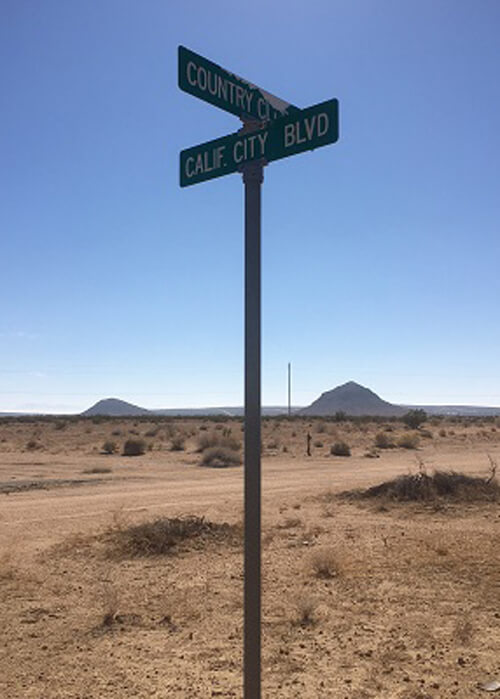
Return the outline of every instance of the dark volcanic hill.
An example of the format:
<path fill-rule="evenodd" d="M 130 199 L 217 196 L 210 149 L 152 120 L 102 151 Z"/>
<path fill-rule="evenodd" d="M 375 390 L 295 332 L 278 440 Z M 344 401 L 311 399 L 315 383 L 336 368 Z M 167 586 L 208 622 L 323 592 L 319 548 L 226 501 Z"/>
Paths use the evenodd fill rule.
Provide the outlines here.
<path fill-rule="evenodd" d="M 338 412 L 343 412 L 351 416 L 371 415 L 378 416 L 402 416 L 409 409 L 383 401 L 379 396 L 369 389 L 351 381 L 324 393 L 309 406 L 300 410 L 298 414 L 316 416 L 323 416 L 334 415 Z"/>
<path fill-rule="evenodd" d="M 80 414 L 84 416 L 137 416 L 150 414 L 150 411 L 146 409 L 129 403 L 125 401 L 113 398 L 107 398 L 99 401 L 94 405 Z"/>

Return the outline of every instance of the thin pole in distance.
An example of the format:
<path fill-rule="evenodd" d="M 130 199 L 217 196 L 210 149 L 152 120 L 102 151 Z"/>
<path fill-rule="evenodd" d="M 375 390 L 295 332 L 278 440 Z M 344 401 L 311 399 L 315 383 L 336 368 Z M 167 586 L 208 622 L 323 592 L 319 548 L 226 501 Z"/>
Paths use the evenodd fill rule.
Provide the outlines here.
<path fill-rule="evenodd" d="M 261 693 L 261 187 L 263 180 L 263 163 L 255 161 L 244 165 L 242 169 L 245 192 L 245 388 L 244 523 L 245 544 L 244 557 L 244 699 L 261 699 Z"/>
<path fill-rule="evenodd" d="M 289 361 L 288 366 L 288 417 L 292 416 L 291 415 L 291 364 Z"/>

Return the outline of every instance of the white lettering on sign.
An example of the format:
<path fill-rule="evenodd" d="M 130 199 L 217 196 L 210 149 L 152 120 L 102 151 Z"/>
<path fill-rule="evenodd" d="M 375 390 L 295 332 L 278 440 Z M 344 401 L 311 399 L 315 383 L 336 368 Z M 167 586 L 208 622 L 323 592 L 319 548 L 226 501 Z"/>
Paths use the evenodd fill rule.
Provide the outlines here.
<path fill-rule="evenodd" d="M 196 65 L 191 61 L 189 61 L 187 65 L 186 71 L 187 75 L 187 79 L 190 84 L 194 86 L 196 85 L 195 74 L 196 76 Z M 192 76 L 192 71 L 194 71 L 194 73 Z"/>
<path fill-rule="evenodd" d="M 188 156 L 186 159 L 184 168 L 186 177 L 190 179 L 192 177 L 219 169 L 225 166 L 225 158 L 224 156 L 225 146 L 223 145 L 211 149 L 211 150 L 202 151 L 195 156 Z"/>
<path fill-rule="evenodd" d="M 202 65 L 198 65 L 192 60 L 187 62 L 186 67 L 186 77 L 188 82 L 191 86 L 199 88 L 202 92 L 207 92 L 212 96 L 236 106 L 244 113 L 251 113 L 252 102 L 254 97 L 255 90 L 237 84 Z M 270 113 L 270 106 L 261 96 L 258 101 L 259 117 L 264 120 L 269 119 Z"/>
<path fill-rule="evenodd" d="M 239 164 L 247 161 L 264 157 L 266 144 L 268 136 L 268 131 L 263 131 L 262 133 L 252 134 L 236 141 L 233 147 L 233 158 L 235 163 Z"/>
<path fill-rule="evenodd" d="M 262 97 L 257 98 L 257 108 L 258 118 L 264 121 L 271 119 L 276 119 L 284 115 L 276 110 L 277 109 L 272 108 L 270 104 Z"/>
<path fill-rule="evenodd" d="M 328 132 L 329 126 L 329 118 L 327 113 L 323 112 L 322 113 L 287 124 L 284 129 L 284 147 L 287 148 L 297 145 L 303 144 L 314 140 L 323 136 Z"/>
<path fill-rule="evenodd" d="M 328 114 L 324 113 L 320 113 L 318 116 L 318 137 L 320 137 L 324 135 L 328 132 L 329 124 L 329 119 Z M 323 129 L 321 126 L 321 121 L 323 121 Z"/>

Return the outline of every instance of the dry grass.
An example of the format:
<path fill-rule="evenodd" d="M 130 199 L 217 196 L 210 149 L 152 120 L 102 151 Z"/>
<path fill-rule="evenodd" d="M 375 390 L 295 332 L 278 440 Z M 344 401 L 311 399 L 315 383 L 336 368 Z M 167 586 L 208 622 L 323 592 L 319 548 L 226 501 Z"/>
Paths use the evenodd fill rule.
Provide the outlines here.
<path fill-rule="evenodd" d="M 241 447 L 241 442 L 231 435 L 230 430 L 227 430 L 221 434 L 215 431 L 207 434 L 203 434 L 199 436 L 197 446 L 197 451 L 201 453 L 209 449 L 216 447 L 220 447 L 229 449 L 233 451 L 238 451 Z"/>
<path fill-rule="evenodd" d="M 314 552 L 311 558 L 311 567 L 316 578 L 329 579 L 339 577 L 342 573 L 342 565 L 338 556 L 333 548 L 325 548 Z"/>
<path fill-rule="evenodd" d="M 221 446 L 215 446 L 206 449 L 203 454 L 200 464 L 201 466 L 211 468 L 226 468 L 241 465 L 242 460 L 240 455 L 236 450 Z"/>
<path fill-rule="evenodd" d="M 416 501 L 420 502 L 433 501 L 440 498 L 457 502 L 468 502 L 477 501 L 494 502 L 500 499 L 500 486 L 494 474 L 485 477 L 473 476 L 452 471 L 438 470 L 429 475 L 424 470 L 414 474 L 406 474 L 371 487 L 362 491 L 351 491 L 348 495 L 364 498 L 382 498 L 398 501 Z"/>
<path fill-rule="evenodd" d="M 332 455 L 346 457 L 351 456 L 351 450 L 349 445 L 344 441 L 336 441 L 331 447 L 330 452 Z"/>
<path fill-rule="evenodd" d="M 238 527 L 224 523 L 215 523 L 207 521 L 202 517 L 191 516 L 172 518 L 158 518 L 154 520 L 123 527 L 112 527 L 103 536 L 107 546 L 109 555 L 116 555 L 126 557 L 145 557 L 171 554 L 182 546 L 193 542 L 198 545 L 213 542 L 232 542 L 237 536 L 239 531 Z"/>
<path fill-rule="evenodd" d="M 292 619 L 292 624 L 304 627 L 311 627 L 316 625 L 318 620 L 317 615 L 317 601 L 311 596 L 307 594 L 302 594 L 297 599 L 295 603 L 294 615 Z"/>
<path fill-rule="evenodd" d="M 412 450 L 413 449 L 417 449 L 419 445 L 419 435 L 416 433 L 408 433 L 401 436 L 397 441 L 397 446 L 403 448 Z"/>

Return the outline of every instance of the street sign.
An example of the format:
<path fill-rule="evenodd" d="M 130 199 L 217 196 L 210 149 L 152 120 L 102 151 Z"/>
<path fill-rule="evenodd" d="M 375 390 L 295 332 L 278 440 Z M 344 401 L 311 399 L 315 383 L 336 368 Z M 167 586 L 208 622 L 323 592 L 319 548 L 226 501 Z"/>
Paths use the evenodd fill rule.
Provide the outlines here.
<path fill-rule="evenodd" d="M 242 119 L 244 126 L 240 131 L 182 151 L 180 155 L 180 183 L 183 187 L 238 171 L 242 172 L 245 192 L 245 337 L 244 361 L 245 371 L 244 487 L 244 560 L 243 699 L 261 699 L 261 402 L 261 191 L 264 167 L 268 162 L 337 142 L 339 134 L 338 99 L 332 99 L 306 109 L 300 110 L 189 50 L 179 45 L 179 87 L 186 92 L 234 114 Z"/>
<path fill-rule="evenodd" d="M 261 121 L 271 121 L 301 110 L 289 103 L 267 92 L 229 71 L 182 46 L 178 47 L 178 82 L 180 89 L 240 117 L 252 118 Z"/>
<path fill-rule="evenodd" d="M 270 162 L 308 150 L 334 143 L 338 140 L 339 125 L 338 112 L 338 99 L 333 99 L 297 112 L 271 123 L 266 127 L 250 132 L 232 134 L 182 151 L 180 155 L 180 185 L 184 187 L 238 171 L 244 164 L 255 160 Z"/>

